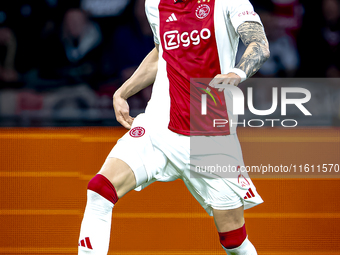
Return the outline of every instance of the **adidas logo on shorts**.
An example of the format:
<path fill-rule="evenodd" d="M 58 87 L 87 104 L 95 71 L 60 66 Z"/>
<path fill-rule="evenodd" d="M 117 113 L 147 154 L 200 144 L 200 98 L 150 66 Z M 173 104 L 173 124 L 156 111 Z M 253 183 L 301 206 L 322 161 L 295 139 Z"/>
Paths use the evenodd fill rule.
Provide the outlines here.
<path fill-rule="evenodd" d="M 80 241 L 78 245 L 79 246 L 87 248 L 92 250 L 93 249 L 89 238 L 90 237 L 86 237 Z"/>
<path fill-rule="evenodd" d="M 248 199 L 255 197 L 255 195 L 252 190 L 253 189 L 249 188 L 247 194 L 246 192 L 246 196 L 244 198 L 245 200 Z"/>

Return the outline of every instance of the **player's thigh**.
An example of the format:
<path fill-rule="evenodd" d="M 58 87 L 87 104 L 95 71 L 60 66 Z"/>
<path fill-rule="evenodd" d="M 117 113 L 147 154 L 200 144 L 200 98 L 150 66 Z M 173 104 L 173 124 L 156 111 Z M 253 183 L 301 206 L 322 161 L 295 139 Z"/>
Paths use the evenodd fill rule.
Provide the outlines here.
<path fill-rule="evenodd" d="M 240 228 L 244 225 L 244 209 L 242 205 L 241 207 L 234 209 L 225 210 L 221 210 L 213 209 L 213 214 L 214 220 L 217 230 L 221 233 L 231 231 Z"/>
<path fill-rule="evenodd" d="M 136 187 L 136 182 L 135 175 L 129 165 L 123 161 L 117 158 L 107 158 L 107 159 L 98 173 L 106 177 L 112 183 L 116 190 L 117 194 L 119 198 L 123 197 L 125 194 Z"/>
<path fill-rule="evenodd" d="M 167 159 L 163 152 L 156 148 L 153 144 L 153 140 L 152 135 L 154 132 L 148 123 L 148 120 L 144 114 L 141 114 L 136 117 L 132 125 L 131 130 L 122 137 L 112 149 L 99 173 L 105 176 L 110 180 L 117 191 L 118 197 L 121 197 L 131 190 L 137 188 L 139 190 L 148 185 L 161 170 L 163 170 L 167 162 Z"/>

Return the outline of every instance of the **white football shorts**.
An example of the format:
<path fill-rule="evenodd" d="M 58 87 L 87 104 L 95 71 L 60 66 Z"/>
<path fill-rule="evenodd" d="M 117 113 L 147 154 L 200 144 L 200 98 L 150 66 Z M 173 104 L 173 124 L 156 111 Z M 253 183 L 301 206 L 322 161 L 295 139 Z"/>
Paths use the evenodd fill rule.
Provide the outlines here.
<path fill-rule="evenodd" d="M 244 165 L 240 145 L 236 134 L 225 136 L 186 136 L 175 133 L 166 128 L 160 128 L 152 125 L 152 121 L 148 121 L 146 114 L 139 114 L 134 121 L 131 130 L 124 135 L 117 143 L 108 155 L 108 158 L 117 158 L 128 164 L 134 173 L 137 183 L 136 190 L 141 190 L 150 184 L 156 181 L 167 182 L 179 179 L 183 180 L 188 189 L 210 216 L 212 216 L 212 209 L 222 210 L 233 209 L 243 206 L 245 210 L 263 202 L 251 180 L 246 172 L 241 170 Z"/>

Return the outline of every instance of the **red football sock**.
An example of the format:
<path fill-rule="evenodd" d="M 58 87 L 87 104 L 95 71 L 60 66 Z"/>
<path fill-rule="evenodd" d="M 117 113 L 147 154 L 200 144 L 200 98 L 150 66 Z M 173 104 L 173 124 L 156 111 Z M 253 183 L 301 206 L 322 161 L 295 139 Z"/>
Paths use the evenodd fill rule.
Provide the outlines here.
<path fill-rule="evenodd" d="M 92 178 L 88 184 L 88 189 L 93 191 L 97 193 L 108 200 L 114 204 L 118 201 L 119 198 L 118 197 L 115 189 L 111 182 L 104 176 L 100 174 L 98 174 Z"/>
<path fill-rule="evenodd" d="M 233 249 L 239 247 L 243 242 L 246 239 L 247 235 L 245 225 L 245 223 L 241 228 L 234 230 L 222 233 L 219 233 L 220 241 L 224 248 L 225 247 L 227 249 Z"/>

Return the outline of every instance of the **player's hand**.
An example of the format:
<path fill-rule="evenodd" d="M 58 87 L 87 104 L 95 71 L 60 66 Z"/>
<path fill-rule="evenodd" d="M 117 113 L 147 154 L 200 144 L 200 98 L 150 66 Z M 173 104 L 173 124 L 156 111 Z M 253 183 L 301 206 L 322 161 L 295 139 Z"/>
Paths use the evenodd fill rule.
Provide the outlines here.
<path fill-rule="evenodd" d="M 113 97 L 113 105 L 117 121 L 126 128 L 129 129 L 130 129 L 134 119 L 129 114 L 129 106 L 126 99 L 122 98 L 120 95 L 115 93 Z"/>
<path fill-rule="evenodd" d="M 232 73 L 224 74 L 219 74 L 215 76 L 209 84 L 209 86 L 214 87 L 218 84 L 227 84 L 235 86 L 237 86 L 239 85 L 241 81 L 241 77 L 240 76 L 236 74 L 231 72 Z M 221 88 L 220 87 L 219 91 L 223 91 L 225 89 Z"/>

